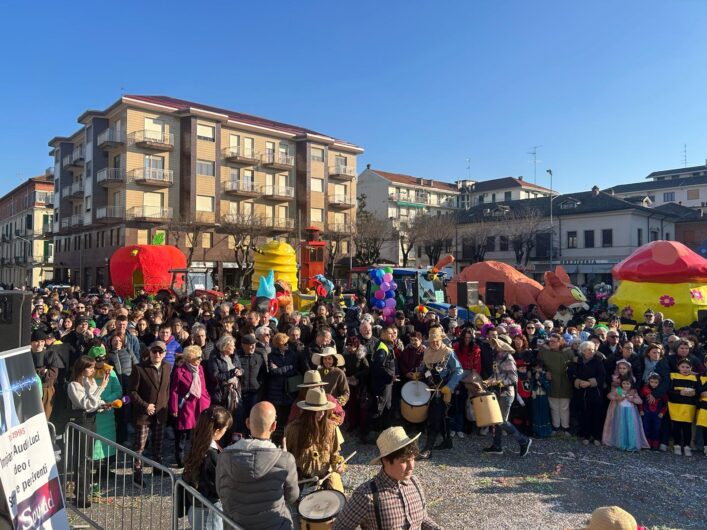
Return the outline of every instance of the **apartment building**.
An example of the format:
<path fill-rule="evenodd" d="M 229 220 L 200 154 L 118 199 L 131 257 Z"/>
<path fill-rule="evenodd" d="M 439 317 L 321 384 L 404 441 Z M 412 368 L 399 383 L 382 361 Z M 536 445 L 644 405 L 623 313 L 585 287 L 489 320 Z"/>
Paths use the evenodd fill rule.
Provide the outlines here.
<path fill-rule="evenodd" d="M 649 174 L 644 182 L 625 184 L 614 186 L 605 191 L 621 198 L 633 201 L 642 201 L 645 205 L 660 206 L 664 204 L 674 203 L 691 208 L 707 208 L 707 160 L 705 165 L 657 171 Z"/>
<path fill-rule="evenodd" d="M 499 202 L 547 197 L 558 194 L 547 188 L 525 181 L 523 177 L 504 177 L 500 178 L 478 181 L 466 179 L 457 181 L 456 184 L 459 191 L 459 209 L 468 209 L 481 204 L 486 204 Z"/>
<path fill-rule="evenodd" d="M 53 279 L 53 256 L 52 227 L 54 192 L 54 179 L 50 169 L 45 175 L 30 178 L 0 198 L 0 282 L 6 285 L 33 287 Z"/>
<path fill-rule="evenodd" d="M 475 238 L 486 237 L 485 260 L 501 261 L 517 267 L 541 282 L 544 272 L 562 264 L 574 283 L 579 285 L 601 281 L 612 283 L 611 270 L 613 266 L 628 256 L 637 248 L 650 241 L 675 239 L 676 224 L 681 218 L 681 214 L 670 209 L 650 208 L 621 199 L 594 187 L 591 191 L 559 195 L 553 199 L 553 214 L 551 223 L 549 198 L 502 202 L 490 205 L 482 204 L 460 213 L 456 241 L 456 254 L 459 270 L 470 263 L 475 251 Z M 512 241 L 518 234 L 534 240 L 528 261 L 518 264 Z M 526 222 L 524 227 L 518 225 L 523 219 L 514 218 L 514 212 L 537 211 L 537 219 Z"/>
<path fill-rule="evenodd" d="M 366 194 L 366 209 L 381 218 L 388 219 L 393 237 L 383 246 L 381 254 L 383 259 L 399 264 L 402 259 L 399 234 L 419 213 L 430 213 L 440 215 L 453 212 L 457 210 L 459 192 L 456 184 L 375 169 L 368 166 L 359 176 L 359 196 Z M 428 263 L 419 248 L 409 256 L 409 266 Z"/>
<path fill-rule="evenodd" d="M 356 208 L 356 159 L 364 150 L 354 144 L 298 126 L 166 96 L 126 95 L 104 110 L 88 110 L 77 119 L 81 127 L 69 137 L 54 137 L 49 143 L 54 160 L 56 200 L 55 211 L 56 277 L 86 286 L 109 283 L 108 261 L 117 246 L 149 243 L 158 233 L 164 233 L 168 242 L 182 248 L 193 247 L 193 264 L 214 267 L 219 285 L 229 285 L 234 270 L 234 239 L 222 227 L 249 220 L 262 227 L 264 236 L 297 240 L 303 227 L 316 226 L 329 233 L 350 231 Z M 171 228 L 178 220 L 203 226 L 197 242 Z"/>

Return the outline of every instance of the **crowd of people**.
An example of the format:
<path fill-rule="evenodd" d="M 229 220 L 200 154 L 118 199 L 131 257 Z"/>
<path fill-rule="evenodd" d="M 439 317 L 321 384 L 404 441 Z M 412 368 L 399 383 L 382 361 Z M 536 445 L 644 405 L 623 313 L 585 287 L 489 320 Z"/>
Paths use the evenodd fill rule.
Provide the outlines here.
<path fill-rule="evenodd" d="M 454 439 L 474 435 L 489 437 L 486 453 L 503 455 L 503 430 L 517 442 L 521 458 L 529 453 L 533 439 L 555 436 L 578 436 L 584 444 L 605 445 L 628 451 L 648 450 L 667 451 L 671 444 L 676 455 L 692 456 L 695 448 L 707 455 L 704 440 L 707 427 L 707 378 L 704 345 L 707 328 L 697 323 L 676 330 L 673 322 L 648 309 L 640 322 L 605 311 L 575 315 L 562 307 L 552 319 L 542 319 L 536 307 L 501 307 L 492 318 L 479 314 L 470 321 L 461 320 L 454 306 L 443 317 L 422 307 L 396 313 L 389 323 L 360 296 L 351 307 L 321 301 L 308 314 L 249 310 L 234 300 L 155 298 L 144 294 L 125 301 L 110 288 L 99 287 L 89 294 L 75 288 L 63 291 L 34 290 L 31 350 L 42 385 L 45 414 L 61 433 L 69 420 L 143 454 L 150 437 L 149 456 L 157 462 L 184 468 L 183 477 L 207 498 L 250 528 L 262 527 L 262 513 L 288 519 L 286 507 L 299 496 L 298 480 L 343 492 L 341 475 L 347 469 L 340 444 L 351 438 L 381 446 L 382 434 L 399 425 L 414 436 L 390 458 L 375 461 L 391 472 L 360 494 L 370 496 L 371 487 L 387 487 L 392 472 L 405 479 L 410 460 L 432 458 L 434 451 L 452 449 Z M 431 393 L 425 421 L 410 425 L 401 414 L 402 388 L 409 381 L 423 382 Z M 503 422 L 493 428 L 476 426 L 468 397 L 481 390 L 496 394 Z M 105 466 L 113 447 L 98 443 L 78 457 L 74 466 L 85 475 L 87 458 Z M 367 519 L 372 529 L 381 515 L 352 505 L 349 522 L 337 521 L 336 528 L 355 528 L 350 523 Z M 76 493 L 78 504 L 86 507 L 101 490 L 88 476 Z M 141 461 L 134 459 L 133 482 L 145 486 Z M 415 516 L 429 528 L 436 528 L 422 506 Z M 261 478 L 258 487 L 243 488 L 244 476 Z M 173 439 L 174 454 L 163 454 L 163 438 Z M 417 448 L 415 431 L 424 431 L 424 444 Z M 196 506 L 191 508 L 193 518 L 205 517 Z M 279 493 L 270 489 L 279 482 Z"/>

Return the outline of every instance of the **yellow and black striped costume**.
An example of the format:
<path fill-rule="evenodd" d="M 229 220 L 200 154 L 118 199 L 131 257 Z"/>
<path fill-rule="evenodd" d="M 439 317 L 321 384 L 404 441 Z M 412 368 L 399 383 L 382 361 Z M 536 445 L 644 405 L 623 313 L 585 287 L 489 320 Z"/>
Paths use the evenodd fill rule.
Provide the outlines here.
<path fill-rule="evenodd" d="M 707 397 L 700 396 L 698 404 L 697 421 L 697 425 L 702 427 L 707 428 Z M 707 392 L 707 375 L 703 375 L 700 379 L 701 387 L 699 391 L 700 394 Z"/>
<path fill-rule="evenodd" d="M 699 394 L 699 383 L 696 375 L 682 375 L 678 373 L 670 373 L 671 383 L 671 388 L 669 394 L 669 412 L 671 420 L 677 422 L 693 423 L 695 416 L 697 397 Z M 696 393 L 692 396 L 682 396 L 679 391 L 686 388 L 692 388 Z"/>

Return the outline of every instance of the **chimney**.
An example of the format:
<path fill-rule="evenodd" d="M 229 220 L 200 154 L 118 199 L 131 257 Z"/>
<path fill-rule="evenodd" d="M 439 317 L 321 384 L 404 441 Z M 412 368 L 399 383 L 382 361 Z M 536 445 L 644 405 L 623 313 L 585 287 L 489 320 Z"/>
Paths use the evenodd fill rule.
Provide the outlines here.
<path fill-rule="evenodd" d="M 369 162 L 366 166 L 367 169 L 371 169 L 371 165 Z"/>
<path fill-rule="evenodd" d="M 518 180 L 523 181 L 523 177 L 524 178 L 522 175 L 518 177 Z"/>
<path fill-rule="evenodd" d="M 591 190 L 592 194 L 593 197 L 597 197 L 599 195 L 600 189 L 597 185 L 593 186 Z"/>

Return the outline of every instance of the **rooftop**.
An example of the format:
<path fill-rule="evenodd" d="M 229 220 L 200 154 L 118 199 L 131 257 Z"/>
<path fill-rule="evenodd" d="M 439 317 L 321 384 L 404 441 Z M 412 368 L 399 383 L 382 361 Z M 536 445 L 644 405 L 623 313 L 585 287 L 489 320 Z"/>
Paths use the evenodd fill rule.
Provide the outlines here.
<path fill-rule="evenodd" d="M 403 174 L 389 172 L 371 168 L 367 169 L 390 181 L 413 186 L 421 186 L 445 191 L 458 193 L 459 191 L 455 184 L 431 179 L 426 179 Z"/>
<path fill-rule="evenodd" d="M 470 188 L 475 192 L 484 192 L 501 189 L 517 187 L 522 188 L 535 190 L 547 193 L 553 193 L 553 191 L 548 188 L 531 183 L 528 182 L 521 178 L 511 177 L 504 177 L 500 178 L 475 182 Z"/>
<path fill-rule="evenodd" d="M 646 178 L 653 178 L 675 174 L 691 173 L 701 171 L 707 170 L 707 164 L 704 165 L 679 168 L 658 171 L 650 173 Z"/>
<path fill-rule="evenodd" d="M 702 176 L 695 176 L 683 177 L 666 180 L 643 182 L 619 185 L 607 189 L 606 192 L 624 193 L 628 193 L 686 187 L 707 184 L 707 175 Z"/>

